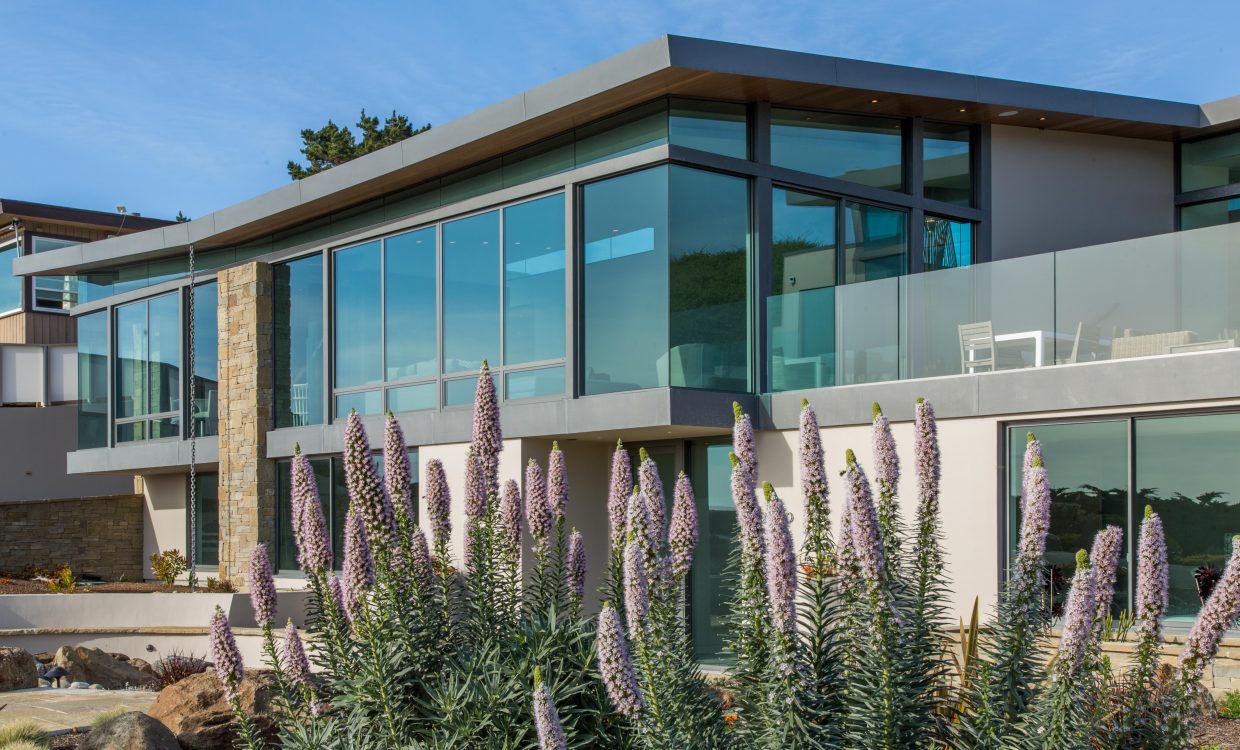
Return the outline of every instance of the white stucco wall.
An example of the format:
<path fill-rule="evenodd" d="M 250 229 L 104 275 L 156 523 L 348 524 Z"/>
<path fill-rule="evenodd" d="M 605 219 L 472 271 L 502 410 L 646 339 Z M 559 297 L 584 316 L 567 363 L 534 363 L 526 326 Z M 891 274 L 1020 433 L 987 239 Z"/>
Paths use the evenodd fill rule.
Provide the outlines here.
<path fill-rule="evenodd" d="M 144 543 L 143 556 L 144 574 L 147 579 L 154 579 L 149 559 L 151 555 L 171 548 L 178 549 L 183 554 L 187 553 L 186 546 L 187 538 L 186 501 L 187 481 L 184 474 L 162 474 L 143 476 L 144 512 Z"/>

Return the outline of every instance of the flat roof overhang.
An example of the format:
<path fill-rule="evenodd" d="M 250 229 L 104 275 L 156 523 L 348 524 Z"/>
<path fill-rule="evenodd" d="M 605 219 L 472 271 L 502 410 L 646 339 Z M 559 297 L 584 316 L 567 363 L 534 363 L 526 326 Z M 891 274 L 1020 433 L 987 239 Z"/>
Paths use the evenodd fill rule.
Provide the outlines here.
<path fill-rule="evenodd" d="M 191 221 L 16 259 L 13 270 L 20 275 L 76 273 L 183 254 L 192 242 L 199 251 L 245 243 L 459 170 L 665 95 L 749 101 L 768 101 L 776 105 L 972 123 L 994 123 L 1148 139 L 1174 140 L 1215 124 L 1199 105 L 1104 93 L 675 36 L 665 36 L 368 155 Z"/>

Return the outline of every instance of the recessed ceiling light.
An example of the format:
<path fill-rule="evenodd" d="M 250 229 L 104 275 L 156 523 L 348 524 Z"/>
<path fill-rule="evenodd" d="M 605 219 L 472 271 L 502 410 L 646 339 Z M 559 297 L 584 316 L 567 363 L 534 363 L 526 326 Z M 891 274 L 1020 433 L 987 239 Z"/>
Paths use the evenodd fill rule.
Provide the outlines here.
<path fill-rule="evenodd" d="M 879 99 L 871 99 L 871 103 L 874 104 L 875 104 L 879 103 Z"/>
<path fill-rule="evenodd" d="M 960 108 L 958 111 L 962 113 L 966 112 L 967 111 L 966 108 Z"/>
<path fill-rule="evenodd" d="M 1045 121 L 1047 118 L 1044 116 L 1040 117 L 1039 116 L 1039 121 Z"/>
<path fill-rule="evenodd" d="M 1019 114 L 1019 110 L 1008 110 L 998 113 L 998 117 L 1011 117 Z"/>

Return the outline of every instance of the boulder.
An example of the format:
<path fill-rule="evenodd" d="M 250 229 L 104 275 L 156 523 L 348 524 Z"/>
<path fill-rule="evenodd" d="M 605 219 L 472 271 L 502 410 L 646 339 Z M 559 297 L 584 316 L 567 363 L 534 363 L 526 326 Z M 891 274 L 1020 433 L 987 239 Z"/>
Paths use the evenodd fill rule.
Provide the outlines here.
<path fill-rule="evenodd" d="M 34 654 L 34 658 L 39 662 L 45 665 L 50 664 L 54 659 L 54 652 L 39 652 Z"/>
<path fill-rule="evenodd" d="M 120 689 L 128 686 L 143 687 L 151 685 L 154 681 L 153 677 L 126 663 L 117 660 L 103 650 L 79 646 L 72 648 L 66 646 L 59 649 L 55 654 L 54 663 L 68 671 L 73 681 L 83 681 L 89 684 L 98 683 L 109 689 Z"/>
<path fill-rule="evenodd" d="M 84 742 L 79 746 L 79 750 L 181 750 L 177 740 L 170 730 L 157 720 L 141 712 L 134 711 L 122 714 L 106 722 L 88 733 Z"/>
<path fill-rule="evenodd" d="M 37 682 L 37 687 L 42 688 L 49 688 L 52 686 L 50 681 L 46 679 L 40 678 Z"/>
<path fill-rule="evenodd" d="M 163 689 L 148 710 L 148 714 L 162 722 L 175 736 L 185 750 L 213 750 L 232 746 L 236 737 L 234 716 L 217 677 L 212 670 L 189 676 Z M 266 672 L 248 671 L 239 688 L 240 704 L 243 712 L 250 718 L 258 732 L 270 740 L 274 740 L 277 733 L 273 704 L 274 680 Z"/>
<path fill-rule="evenodd" d="M 28 652 L 23 649 L 12 647 L 0 647 L 0 692 L 32 688 L 36 687 L 39 679 L 35 658 Z"/>
<path fill-rule="evenodd" d="M 153 667 L 150 663 L 140 658 L 130 658 L 127 663 L 143 673 L 152 676 L 155 674 Z"/>
<path fill-rule="evenodd" d="M 69 689 L 74 689 L 83 690 L 91 688 L 91 684 L 87 682 L 83 681 L 74 681 L 69 684 Z"/>

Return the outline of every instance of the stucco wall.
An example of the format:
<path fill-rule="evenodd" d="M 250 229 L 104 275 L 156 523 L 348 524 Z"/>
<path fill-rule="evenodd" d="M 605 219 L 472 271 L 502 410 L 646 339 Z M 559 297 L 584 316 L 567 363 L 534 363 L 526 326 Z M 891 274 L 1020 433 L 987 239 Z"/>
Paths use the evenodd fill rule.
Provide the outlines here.
<path fill-rule="evenodd" d="M 0 484 L 0 500 L 33 500 L 128 495 L 135 493 L 133 478 L 124 476 L 93 476 L 66 474 L 66 453 L 77 449 L 77 405 L 61 405 L 48 407 L 0 407 L 0 475 L 5 479 Z"/>
<path fill-rule="evenodd" d="M 1171 143 L 996 125 L 991 127 L 992 213 L 992 258 L 1002 259 L 1174 231 L 1174 147 Z"/>
<path fill-rule="evenodd" d="M 152 580 L 154 575 L 149 562 L 150 555 L 173 548 L 186 555 L 187 531 L 186 504 L 187 500 L 187 476 L 182 474 L 163 474 L 143 476 L 144 514 L 143 543 L 143 576 Z"/>

